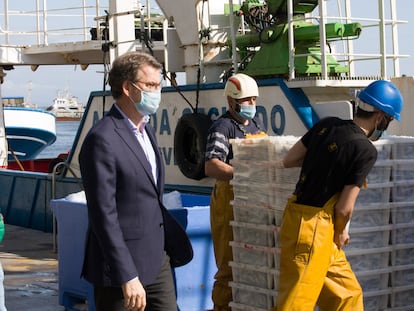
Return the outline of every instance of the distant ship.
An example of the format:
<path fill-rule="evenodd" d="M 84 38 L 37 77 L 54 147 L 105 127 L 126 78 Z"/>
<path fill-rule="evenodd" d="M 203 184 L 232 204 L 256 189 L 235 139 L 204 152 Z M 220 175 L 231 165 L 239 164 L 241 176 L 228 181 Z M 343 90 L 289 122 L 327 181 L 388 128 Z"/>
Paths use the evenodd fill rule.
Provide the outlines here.
<path fill-rule="evenodd" d="M 67 92 L 63 93 L 59 93 L 57 97 L 53 99 L 53 104 L 45 109 L 47 110 L 45 111 L 53 113 L 56 117 L 56 121 L 73 121 L 80 120 L 83 116 L 85 109 L 85 105 L 78 103 L 78 99 L 76 96 L 72 96 Z"/>
<path fill-rule="evenodd" d="M 55 116 L 53 114 L 37 108 L 37 106 L 24 101 L 24 97 L 3 97 L 2 100 L 4 115 L 5 129 L 8 146 L 9 161 L 24 160 L 34 159 L 43 149 L 55 142 L 56 138 Z"/>

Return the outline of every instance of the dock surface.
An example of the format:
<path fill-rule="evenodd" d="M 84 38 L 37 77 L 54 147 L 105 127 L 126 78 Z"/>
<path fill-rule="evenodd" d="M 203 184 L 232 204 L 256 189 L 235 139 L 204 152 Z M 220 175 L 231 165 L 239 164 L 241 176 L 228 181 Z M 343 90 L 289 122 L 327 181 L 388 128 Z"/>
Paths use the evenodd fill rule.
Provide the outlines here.
<path fill-rule="evenodd" d="M 0 245 L 0 259 L 4 269 L 5 277 L 4 283 L 5 287 L 6 306 L 9 311 L 31 310 L 29 311 L 62 311 L 66 309 L 59 305 L 58 296 L 58 268 L 57 253 L 53 248 L 53 234 L 6 224 L 6 233 L 3 241 Z"/>

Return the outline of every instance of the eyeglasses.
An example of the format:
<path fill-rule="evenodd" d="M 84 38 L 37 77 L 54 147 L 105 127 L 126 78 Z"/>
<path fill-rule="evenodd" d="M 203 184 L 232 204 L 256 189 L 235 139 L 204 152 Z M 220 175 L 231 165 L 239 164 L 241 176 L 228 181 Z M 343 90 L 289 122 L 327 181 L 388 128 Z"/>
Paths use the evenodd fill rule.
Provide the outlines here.
<path fill-rule="evenodd" d="M 138 80 L 130 83 L 134 84 L 133 85 L 139 89 L 141 89 L 134 83 L 140 83 L 145 86 L 145 89 L 148 90 L 159 90 L 161 87 L 161 82 L 157 83 L 158 82 L 149 82 Z"/>

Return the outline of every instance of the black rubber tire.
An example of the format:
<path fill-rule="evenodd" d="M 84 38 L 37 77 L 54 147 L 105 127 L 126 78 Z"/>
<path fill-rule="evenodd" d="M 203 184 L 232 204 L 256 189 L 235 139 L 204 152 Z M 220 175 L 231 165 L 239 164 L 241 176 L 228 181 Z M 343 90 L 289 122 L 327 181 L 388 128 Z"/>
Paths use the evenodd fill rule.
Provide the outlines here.
<path fill-rule="evenodd" d="M 198 113 L 193 113 L 191 114 L 185 114 L 178 120 L 174 135 L 174 151 L 177 164 L 181 172 L 188 178 L 196 180 L 200 180 L 206 177 L 204 169 L 204 157 L 207 140 L 208 130 L 212 123 L 211 119 L 206 115 Z"/>

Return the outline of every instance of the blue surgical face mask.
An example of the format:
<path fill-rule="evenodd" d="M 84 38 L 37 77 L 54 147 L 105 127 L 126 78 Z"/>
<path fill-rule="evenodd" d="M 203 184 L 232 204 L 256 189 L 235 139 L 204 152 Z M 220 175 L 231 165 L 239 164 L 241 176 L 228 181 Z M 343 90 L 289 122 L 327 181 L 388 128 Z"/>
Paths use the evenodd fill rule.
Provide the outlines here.
<path fill-rule="evenodd" d="M 242 118 L 244 120 L 252 120 L 256 113 L 256 106 L 254 105 L 240 105 L 240 110 L 241 111 L 237 112 L 241 119 Z"/>
<path fill-rule="evenodd" d="M 385 130 L 379 130 L 376 128 L 375 128 L 371 135 L 368 138 L 372 141 L 376 141 L 380 139 L 380 138 L 383 134 Z"/>
<path fill-rule="evenodd" d="M 388 127 L 390 122 L 392 121 L 392 118 L 388 117 L 388 118 L 384 116 L 381 121 L 379 125 L 376 125 L 374 130 L 368 138 L 372 141 L 376 141 L 380 139 L 380 138 L 384 133 Z M 383 129 L 378 129 L 378 127 L 382 128 Z"/>
<path fill-rule="evenodd" d="M 161 90 L 153 91 L 143 91 L 142 89 L 141 94 L 141 101 L 135 104 L 136 109 L 143 115 L 149 115 L 154 114 L 157 110 L 161 101 Z"/>
<path fill-rule="evenodd" d="M 141 101 L 139 102 L 134 102 L 135 107 L 139 113 L 140 112 L 143 115 L 149 115 L 154 114 L 157 110 L 160 104 L 161 100 L 161 90 L 151 91 L 146 91 L 142 90 L 132 83 L 132 85 L 141 91 Z"/>

